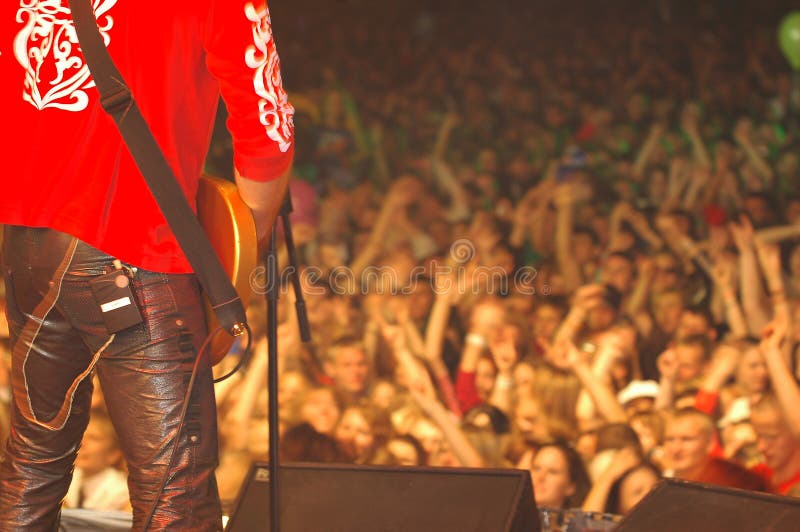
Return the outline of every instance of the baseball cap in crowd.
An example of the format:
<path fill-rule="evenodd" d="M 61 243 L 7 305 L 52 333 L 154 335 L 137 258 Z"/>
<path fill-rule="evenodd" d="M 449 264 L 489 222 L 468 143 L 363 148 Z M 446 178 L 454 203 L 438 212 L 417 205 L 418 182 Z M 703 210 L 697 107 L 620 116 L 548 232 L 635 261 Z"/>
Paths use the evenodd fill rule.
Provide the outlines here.
<path fill-rule="evenodd" d="M 624 388 L 619 392 L 617 397 L 620 404 L 624 406 L 634 400 L 641 398 L 650 398 L 655 399 L 659 390 L 659 386 L 657 382 L 653 380 L 633 380 Z"/>
<path fill-rule="evenodd" d="M 730 406 L 727 410 L 724 415 L 718 422 L 718 427 L 722 429 L 730 425 L 741 423 L 750 419 L 750 403 L 748 397 L 740 397 L 731 402 Z"/>

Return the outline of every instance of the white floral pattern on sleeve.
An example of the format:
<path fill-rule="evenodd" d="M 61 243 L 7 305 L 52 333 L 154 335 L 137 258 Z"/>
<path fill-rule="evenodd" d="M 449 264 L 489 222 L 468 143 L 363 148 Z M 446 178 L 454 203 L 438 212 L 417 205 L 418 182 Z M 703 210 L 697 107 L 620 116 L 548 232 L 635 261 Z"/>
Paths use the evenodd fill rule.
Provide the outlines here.
<path fill-rule="evenodd" d="M 26 72 L 23 99 L 38 109 L 53 108 L 76 112 L 86 109 L 89 99 L 86 90 L 95 87 L 88 68 L 78 52 L 79 46 L 69 9 L 62 0 L 21 0 L 16 21 L 23 26 L 14 39 L 14 51 L 16 59 Z M 113 19 L 106 14 L 118 0 L 93 0 L 95 14 L 106 45 L 110 42 L 109 32 L 113 25 Z"/>
<path fill-rule="evenodd" d="M 255 91 L 259 97 L 259 120 L 264 125 L 268 137 L 277 143 L 282 153 L 288 151 L 292 144 L 294 126 L 293 121 L 294 109 L 289 102 L 287 94 L 282 85 L 279 60 L 273 36 L 270 15 L 266 4 L 262 10 L 256 9 L 252 3 L 246 3 L 245 8 L 245 15 L 252 24 L 254 45 L 248 47 L 245 54 L 245 61 L 248 67 L 255 70 L 253 79 Z"/>

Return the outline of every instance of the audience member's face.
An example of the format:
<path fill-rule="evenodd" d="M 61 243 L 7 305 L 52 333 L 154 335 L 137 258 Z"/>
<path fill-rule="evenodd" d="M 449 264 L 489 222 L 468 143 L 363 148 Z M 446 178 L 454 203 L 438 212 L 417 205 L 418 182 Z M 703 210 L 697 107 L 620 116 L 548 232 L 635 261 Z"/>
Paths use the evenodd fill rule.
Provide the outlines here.
<path fill-rule="evenodd" d="M 655 399 L 651 397 L 638 397 L 628 402 L 624 405 L 624 409 L 627 416 L 630 417 L 636 414 L 650 412 L 654 410 L 655 404 Z"/>
<path fill-rule="evenodd" d="M 414 437 L 422 445 L 428 456 L 428 465 L 435 465 L 439 453 L 443 450 L 444 444 L 444 437 L 440 428 L 429 420 L 425 419 L 419 419 L 412 427 L 409 434 Z"/>
<path fill-rule="evenodd" d="M 740 361 L 736 371 L 736 381 L 749 393 L 755 393 L 764 391 L 769 383 L 769 376 L 765 361 L 762 354 L 757 347 L 751 347 L 745 351 Z"/>
<path fill-rule="evenodd" d="M 690 344 L 679 344 L 674 348 L 678 365 L 677 380 L 681 382 L 687 382 L 699 378 L 702 374 L 704 367 L 704 350 L 702 346 Z"/>
<path fill-rule="evenodd" d="M 378 381 L 372 389 L 371 400 L 374 405 L 383 410 L 389 410 L 397 394 L 397 391 L 395 387 L 392 383 L 385 381 Z"/>
<path fill-rule="evenodd" d="M 318 389 L 309 393 L 301 409 L 301 416 L 302 420 L 311 424 L 316 431 L 325 434 L 331 434 L 336 426 L 340 413 L 339 408 L 334 398 L 332 390 L 327 389 Z"/>
<path fill-rule="evenodd" d="M 596 431 L 590 431 L 588 432 L 584 432 L 579 436 L 577 441 L 575 444 L 575 449 L 586 463 L 589 463 L 597 454 L 597 448 L 598 444 L 597 433 Z"/>
<path fill-rule="evenodd" d="M 540 442 L 547 441 L 549 435 L 545 415 L 542 411 L 539 401 L 529 396 L 520 398 L 514 413 L 514 421 L 519 432 L 526 441 Z"/>
<path fill-rule="evenodd" d="M 509 367 L 514 365 L 518 359 L 518 354 L 515 343 L 519 335 L 519 330 L 513 325 L 505 324 L 493 332 L 489 339 L 489 347 L 493 357 L 502 367 Z"/>
<path fill-rule="evenodd" d="M 332 377 L 336 383 L 337 387 L 349 393 L 362 393 L 366 389 L 369 372 L 369 366 L 366 355 L 361 348 L 354 346 L 341 346 L 336 351 L 332 367 Z"/>
<path fill-rule="evenodd" d="M 540 268 L 538 274 L 535 279 L 535 289 L 537 294 L 567 295 L 569 292 L 564 277 L 560 273 L 549 268 Z"/>
<path fill-rule="evenodd" d="M 605 331 L 613 325 L 617 316 L 617 311 L 612 307 L 604 303 L 588 311 L 586 321 L 588 329 L 592 332 L 598 332 Z"/>
<path fill-rule="evenodd" d="M 639 467 L 628 475 L 623 481 L 620 486 L 619 499 L 619 513 L 626 514 L 659 482 L 660 478 L 654 471 L 647 467 Z"/>
<path fill-rule="evenodd" d="M 582 231 L 574 235 L 572 243 L 572 251 L 574 260 L 580 264 L 582 264 L 594 258 L 595 252 L 594 243 L 591 236 Z"/>
<path fill-rule="evenodd" d="M 299 372 L 295 371 L 287 371 L 282 374 L 279 380 L 279 390 L 279 404 L 282 406 L 290 403 L 301 393 L 308 387 L 308 383 L 304 376 Z"/>
<path fill-rule="evenodd" d="M 475 383 L 479 396 L 484 399 L 488 399 L 494 386 L 497 371 L 493 363 L 486 358 L 480 358 L 477 364 L 476 370 Z"/>
<path fill-rule="evenodd" d="M 666 463 L 674 470 L 676 478 L 684 478 L 688 475 L 695 474 L 705 463 L 711 450 L 712 437 L 704 428 L 702 420 L 691 417 L 684 417 L 668 421 L 666 425 L 664 447 Z"/>
<path fill-rule="evenodd" d="M 633 268 L 631 262 L 619 256 L 610 256 L 604 265 L 602 272 L 602 282 L 611 285 L 621 292 L 620 293 L 625 294 L 629 292 L 633 276 Z"/>
<path fill-rule="evenodd" d="M 780 412 L 770 408 L 754 409 L 751 413 L 751 423 L 756 433 L 758 450 L 763 454 L 766 463 L 773 471 L 782 472 L 786 467 L 791 466 L 791 462 L 800 452 L 800 441 L 793 437 Z"/>
<path fill-rule="evenodd" d="M 684 310 L 680 316 L 678 326 L 675 335 L 678 339 L 693 335 L 699 334 L 708 335 L 711 329 L 711 325 L 703 314 L 698 313 L 688 310 Z"/>
<path fill-rule="evenodd" d="M 674 333 L 677 329 L 684 306 L 680 294 L 671 292 L 659 295 L 654 302 L 654 320 L 662 331 L 668 334 Z"/>
<path fill-rule="evenodd" d="M 335 432 L 335 437 L 345 449 L 349 450 L 352 455 L 356 457 L 364 456 L 372 447 L 374 440 L 372 429 L 369 423 L 359 409 L 353 408 L 348 408 L 342 415 Z"/>
<path fill-rule="evenodd" d="M 670 255 L 663 254 L 655 257 L 655 273 L 652 287 L 655 292 L 660 292 L 675 287 L 680 279 L 680 268 L 676 260 Z"/>
<path fill-rule="evenodd" d="M 516 365 L 513 370 L 514 388 L 518 394 L 524 394 L 528 392 L 533 384 L 535 377 L 535 370 L 533 366 L 526 362 L 521 362 Z"/>
<path fill-rule="evenodd" d="M 563 506 L 565 499 L 575 492 L 575 486 L 570 478 L 568 462 L 562 451 L 555 447 L 544 447 L 534 456 L 531 472 L 536 504 L 540 507 L 559 508 Z"/>
<path fill-rule="evenodd" d="M 420 461 L 420 457 L 414 445 L 403 440 L 393 439 L 388 442 L 386 446 L 387 451 L 391 454 L 399 466 L 413 466 L 422 465 Z"/>
<path fill-rule="evenodd" d="M 538 305 L 534 313 L 533 331 L 536 337 L 544 339 L 548 341 L 552 339 L 562 320 L 562 313 L 555 307 L 551 305 Z"/>

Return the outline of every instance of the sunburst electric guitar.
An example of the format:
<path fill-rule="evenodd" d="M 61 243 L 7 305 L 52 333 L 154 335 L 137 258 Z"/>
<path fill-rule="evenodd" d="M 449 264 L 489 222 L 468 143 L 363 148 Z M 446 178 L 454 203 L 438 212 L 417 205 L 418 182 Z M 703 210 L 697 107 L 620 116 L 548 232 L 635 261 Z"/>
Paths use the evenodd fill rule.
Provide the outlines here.
<path fill-rule="evenodd" d="M 258 264 L 257 238 L 253 215 L 241 198 L 234 183 L 214 176 L 204 175 L 200 177 L 197 195 L 197 211 L 199 220 L 240 298 L 246 309 L 251 297 L 250 276 Z M 221 332 L 214 338 L 210 347 L 213 364 L 219 363 L 229 351 L 234 341 L 233 337 Z M 209 332 L 213 331 L 220 325 L 206 299 L 205 310 Z"/>

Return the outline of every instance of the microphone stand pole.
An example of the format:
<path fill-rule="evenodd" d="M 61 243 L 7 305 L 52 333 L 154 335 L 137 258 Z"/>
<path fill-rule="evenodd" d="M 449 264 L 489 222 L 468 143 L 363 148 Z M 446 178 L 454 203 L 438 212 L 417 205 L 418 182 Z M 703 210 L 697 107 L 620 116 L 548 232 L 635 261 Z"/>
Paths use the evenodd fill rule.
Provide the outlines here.
<path fill-rule="evenodd" d="M 270 532 L 279 532 L 280 528 L 279 510 L 280 506 L 279 471 L 278 444 L 279 436 L 278 403 L 277 398 L 278 382 L 277 305 L 279 285 L 277 261 L 276 238 L 276 229 L 273 225 L 270 238 L 270 244 L 266 253 L 265 262 L 267 288 L 266 292 L 268 353 L 267 376 L 268 399 L 269 439 L 269 461 L 268 465 L 270 489 Z"/>
<path fill-rule="evenodd" d="M 278 396 L 278 357 L 277 328 L 278 297 L 281 285 L 278 269 L 277 244 L 277 222 L 272 229 L 270 237 L 270 244 L 265 254 L 266 293 L 268 356 L 267 385 L 268 391 L 269 445 L 269 462 L 268 467 L 270 487 L 270 532 L 280 532 L 279 427 Z M 284 240 L 287 247 L 290 263 L 290 272 L 296 299 L 295 306 L 302 342 L 310 341 L 310 330 L 299 278 L 296 253 L 289 218 L 292 208 L 290 193 L 287 189 L 279 214 L 283 227 Z"/>

